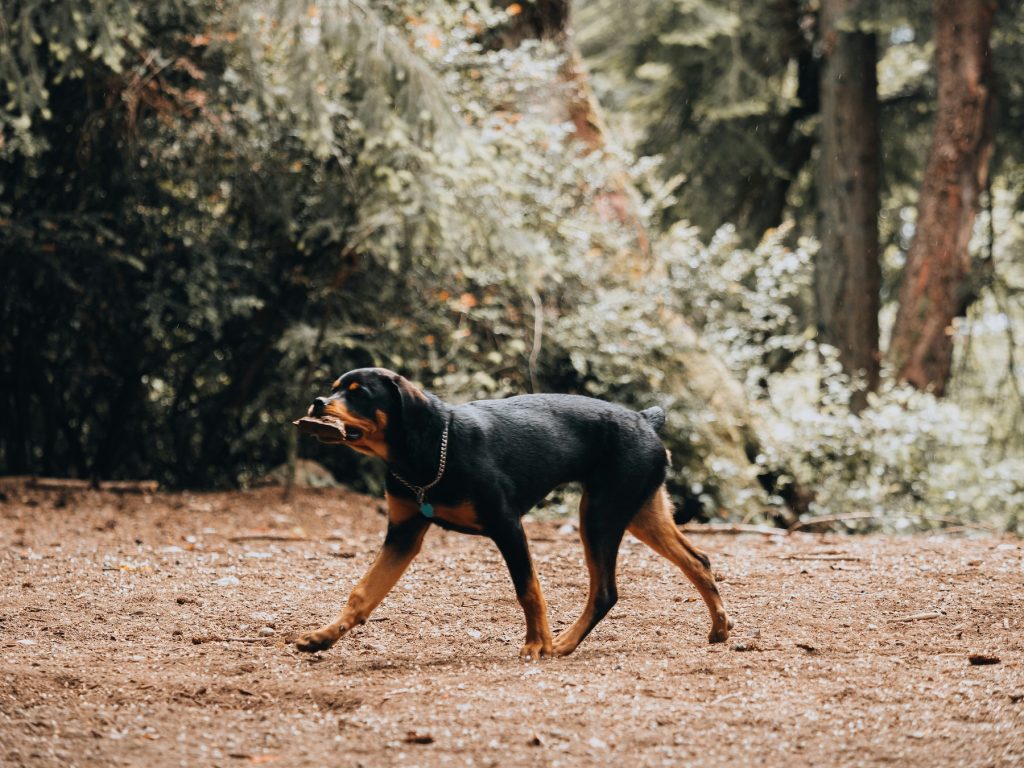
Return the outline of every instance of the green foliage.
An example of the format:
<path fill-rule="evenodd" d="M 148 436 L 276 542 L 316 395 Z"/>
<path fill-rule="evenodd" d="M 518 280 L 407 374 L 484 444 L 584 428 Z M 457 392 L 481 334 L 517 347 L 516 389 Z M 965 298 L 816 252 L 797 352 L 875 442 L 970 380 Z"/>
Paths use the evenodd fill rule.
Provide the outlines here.
<path fill-rule="evenodd" d="M 816 23 L 820 3 L 806 1 L 642 0 L 625 4 L 615 0 L 579 0 L 576 35 L 593 73 L 596 90 L 631 151 L 660 158 L 661 177 L 676 192 L 663 218 L 666 228 L 683 219 L 709 234 L 728 224 L 734 227 L 745 244 L 756 244 L 765 231 L 793 217 L 804 234 L 813 234 L 819 63 L 822 44 Z M 877 68 L 883 139 L 883 194 L 880 224 L 883 243 L 895 249 L 906 248 L 901 223 L 916 201 L 916 191 L 929 141 L 934 94 L 931 0 L 891 4 L 856 3 L 844 26 L 878 34 L 880 58 Z M 997 170 L 1015 168 L 1022 133 L 1018 130 L 1024 71 L 1020 66 L 1024 13 L 1019 3 L 1002 2 L 992 38 L 1000 131 Z"/>
<path fill-rule="evenodd" d="M 983 524 L 997 530 L 1024 532 L 1024 445 L 1020 440 L 1021 400 L 1005 358 L 1014 341 L 1005 335 L 1007 316 L 985 301 L 976 308 L 970 326 L 963 327 L 957 390 L 943 401 L 886 379 L 880 392 L 869 396 L 869 407 L 854 417 L 848 407 L 855 384 L 843 373 L 834 349 L 816 343 L 808 307 L 815 242 L 795 237 L 792 224 L 770 233 L 755 250 L 738 248 L 732 231 L 720 232 L 703 248 L 692 229 L 677 225 L 661 245 L 680 301 L 691 307 L 704 339 L 745 383 L 776 453 L 766 453 L 757 461 L 767 467 L 784 467 L 800 485 L 816 492 L 808 513 L 849 516 L 845 525 L 851 530 L 904 531 L 958 522 Z"/>
<path fill-rule="evenodd" d="M 1022 14 L 1020 4 L 1002 3 L 992 39 L 999 113 L 990 207 L 980 219 L 974 253 L 992 269 L 993 283 L 959 329 L 957 384 L 946 402 L 907 392 L 888 382 L 861 420 L 850 416 L 846 408 L 852 384 L 835 372 L 831 352 L 815 344 L 810 280 L 815 244 L 806 236 L 815 230 L 815 161 L 818 47 L 816 2 L 730 3 L 707 0 L 627 4 L 586 0 L 578 8 L 578 37 L 611 120 L 636 152 L 653 155 L 662 183 L 674 192 L 661 218 L 667 233 L 658 250 L 669 266 L 679 307 L 700 326 L 702 337 L 744 382 L 777 446 L 788 448 L 788 455 L 759 457 L 765 466 L 783 467 L 818 492 L 815 512 L 884 514 L 886 527 L 920 523 L 925 513 L 986 520 L 1000 527 L 1019 527 L 1021 444 L 1024 321 L 1019 263 L 1021 179 L 1018 160 L 1021 77 Z M 931 2 L 880 5 L 863 3 L 844 23 L 879 35 L 884 184 L 880 228 L 884 248 L 883 331 L 892 323 L 894 291 L 914 230 L 916 197 L 930 136 L 934 91 Z M 712 235 L 706 248 L 695 230 L 682 220 Z M 793 223 L 767 231 L 788 217 Z"/>
<path fill-rule="evenodd" d="M 44 0 L 3 0 L 0 4 L 0 94 L 0 160 L 20 154 L 32 156 L 46 149 L 47 145 L 36 129 L 39 123 L 53 120 L 50 98 L 52 89 L 68 81 L 82 78 L 86 68 L 97 63 L 112 73 L 121 73 L 129 49 L 139 47 L 144 30 L 137 17 L 136 4 L 125 0 L 111 0 L 98 9 L 94 3 L 80 2 L 49 3 Z"/>
<path fill-rule="evenodd" d="M 44 85 L 30 140 L 5 132 L 5 184 L 0 199 L 3 259 L 3 351 L 4 421 L 15 426 L 0 438 L 0 458 L 6 471 L 131 476 L 154 474 L 169 484 L 203 485 L 247 482 L 283 459 L 289 420 L 339 371 L 360 365 L 388 365 L 456 400 L 577 384 L 555 319 L 577 307 L 581 286 L 610 271 L 605 257 L 623 248 L 624 235 L 592 212 L 592 199 L 605 174 L 600 156 L 581 158 L 564 148 L 569 129 L 507 111 L 508 98 L 523 80 L 549 78 L 560 63 L 554 48 L 484 52 L 473 40 L 489 19 L 469 8 L 427 3 L 424 16 L 398 16 L 355 2 L 325 2 L 310 6 L 203 3 L 196 0 L 157 10 L 110 6 L 110 29 L 125 29 L 118 60 L 76 47 L 53 20 L 78 11 L 74 2 L 33 6 L 34 24 L 54 32 L 15 62 L 21 72 L 37 71 Z M 344 452 L 303 447 L 344 475 L 375 483 L 376 474 Z M 48 54 L 64 45 L 74 52 L 71 70 Z M 4 111 L 13 123 L 20 115 L 17 103 Z"/>

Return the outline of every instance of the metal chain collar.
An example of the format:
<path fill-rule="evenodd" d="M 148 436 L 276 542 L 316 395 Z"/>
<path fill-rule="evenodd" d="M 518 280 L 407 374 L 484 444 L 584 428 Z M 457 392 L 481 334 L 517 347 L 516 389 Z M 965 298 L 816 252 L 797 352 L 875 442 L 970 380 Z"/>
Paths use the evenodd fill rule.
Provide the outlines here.
<path fill-rule="evenodd" d="M 442 435 L 439 468 L 436 477 L 428 484 L 424 486 L 417 486 L 410 483 L 403 478 L 395 471 L 391 470 L 392 475 L 407 487 L 415 493 L 417 502 L 422 508 L 424 498 L 427 492 L 436 485 L 441 479 L 445 470 L 448 444 L 449 424 L 446 420 L 445 428 Z"/>

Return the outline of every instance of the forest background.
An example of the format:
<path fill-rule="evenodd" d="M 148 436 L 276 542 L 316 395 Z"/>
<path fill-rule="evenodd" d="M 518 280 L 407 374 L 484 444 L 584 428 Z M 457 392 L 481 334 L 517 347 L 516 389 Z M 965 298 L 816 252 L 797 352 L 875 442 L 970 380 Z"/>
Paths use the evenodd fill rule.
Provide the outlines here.
<path fill-rule="evenodd" d="M 290 477 L 298 457 L 313 458 L 359 489 L 380 491 L 385 468 L 346 452 L 299 443 L 289 423 L 339 372 L 366 364 L 390 367 L 455 402 L 539 391 L 580 392 L 638 407 L 661 404 L 670 416 L 665 438 L 676 460 L 671 483 L 682 516 L 789 525 L 827 515 L 845 529 L 897 530 L 955 524 L 1024 532 L 1024 167 L 1024 10 L 1011 1 L 667 0 L 324 2 L 0 0 L 0 472 L 106 479 L 151 477 L 170 487 L 234 487 L 257 484 L 274 468 Z"/>

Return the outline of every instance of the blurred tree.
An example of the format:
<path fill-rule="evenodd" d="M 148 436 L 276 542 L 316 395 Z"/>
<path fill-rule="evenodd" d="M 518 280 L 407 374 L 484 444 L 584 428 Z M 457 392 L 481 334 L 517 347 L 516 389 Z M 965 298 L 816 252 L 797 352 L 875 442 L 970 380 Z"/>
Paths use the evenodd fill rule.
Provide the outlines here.
<path fill-rule="evenodd" d="M 994 92 L 990 38 L 996 3 L 992 0 L 935 0 L 935 64 L 938 94 L 934 130 L 920 192 L 915 236 L 904 268 L 899 291 L 899 308 L 888 353 L 899 377 L 919 388 L 944 393 L 950 375 L 953 349 L 952 324 L 977 297 L 983 272 L 972 263 L 969 245 L 982 193 L 987 188 L 993 137 Z"/>
<path fill-rule="evenodd" d="M 813 232 L 813 214 L 820 206 L 819 154 L 812 152 L 822 132 L 818 70 L 827 47 L 817 44 L 821 2 L 764 2 L 748 0 L 684 0 L 620 3 L 603 0 L 579 0 L 578 40 L 594 73 L 593 83 L 610 120 L 633 151 L 653 154 L 660 164 L 657 181 L 646 189 L 656 201 L 666 202 L 660 222 L 667 227 L 681 219 L 700 226 L 706 237 L 724 223 L 736 227 L 744 243 L 753 243 L 785 217 L 796 218 L 799 233 Z M 857 30 L 876 39 L 881 157 L 879 224 L 883 305 L 894 303 L 905 257 L 912 241 L 914 218 L 936 106 L 934 11 L 931 0 L 892 4 L 859 4 L 853 18 Z M 1000 4 L 1000 21 L 993 27 L 992 56 L 1005 66 L 991 86 L 999 91 L 1000 152 L 992 171 L 1000 176 L 995 185 L 1020 198 L 1018 118 L 1023 69 L 1018 66 L 1023 35 L 1022 4 L 1008 0 Z M 810 302 L 806 321 L 817 322 L 816 312 Z M 890 319 L 885 309 L 883 328 L 887 341 Z"/>
<path fill-rule="evenodd" d="M 855 392 L 849 407 L 856 413 L 867 405 L 866 393 L 878 387 L 880 370 L 878 319 L 881 281 L 878 228 L 880 143 L 876 69 L 877 47 L 876 35 L 859 27 L 860 20 L 874 10 L 872 0 L 822 0 L 820 16 L 821 54 L 821 121 L 818 193 L 820 249 L 815 260 L 815 292 L 819 338 L 837 349 L 840 363 L 852 378 L 862 377 L 864 386 Z"/>
<path fill-rule="evenodd" d="M 629 231 L 631 238 L 628 248 L 618 256 L 625 262 L 636 259 L 635 268 L 645 273 L 650 264 L 650 240 L 641 211 L 640 198 L 630 179 L 622 159 L 609 152 L 603 152 L 607 147 L 606 130 L 599 105 L 590 83 L 589 73 L 572 36 L 573 5 L 570 0 L 532 0 L 524 4 L 507 0 L 496 0 L 495 4 L 508 14 L 506 23 L 488 30 L 483 40 L 488 46 L 511 49 L 533 41 L 552 41 L 561 61 L 559 76 L 542 88 L 537 88 L 522 97 L 521 110 L 531 110 L 542 113 L 552 125 L 564 123 L 572 126 L 572 139 L 581 153 L 600 151 L 603 163 L 610 169 L 605 187 L 599 191 L 594 208 L 602 218 L 619 222 Z"/>
<path fill-rule="evenodd" d="M 725 224 L 734 225 L 746 243 L 756 242 L 767 229 L 780 225 L 789 195 L 810 158 L 815 142 L 814 119 L 819 107 L 818 63 L 813 51 L 816 4 L 798 0 L 720 2 L 716 0 L 642 0 L 626 3 L 609 0 L 582 0 L 579 15 L 579 44 L 595 75 L 595 84 L 603 105 L 624 119 L 618 124 L 638 153 L 660 156 L 668 193 L 665 215 L 668 224 L 683 218 L 710 232 Z"/>

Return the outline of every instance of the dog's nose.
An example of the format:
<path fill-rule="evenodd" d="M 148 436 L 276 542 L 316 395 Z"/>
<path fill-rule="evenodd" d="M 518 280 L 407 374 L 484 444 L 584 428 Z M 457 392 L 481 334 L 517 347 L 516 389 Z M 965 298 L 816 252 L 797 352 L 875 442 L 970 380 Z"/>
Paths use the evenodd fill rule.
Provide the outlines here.
<path fill-rule="evenodd" d="M 323 397 L 317 397 L 314 401 L 312 407 L 311 412 L 314 417 L 321 416 L 323 413 L 328 401 Z"/>

